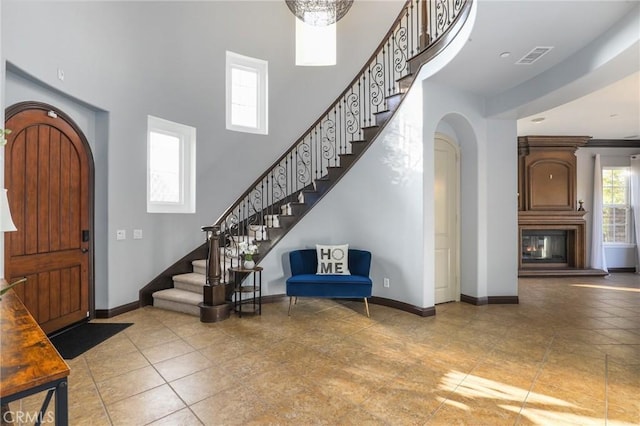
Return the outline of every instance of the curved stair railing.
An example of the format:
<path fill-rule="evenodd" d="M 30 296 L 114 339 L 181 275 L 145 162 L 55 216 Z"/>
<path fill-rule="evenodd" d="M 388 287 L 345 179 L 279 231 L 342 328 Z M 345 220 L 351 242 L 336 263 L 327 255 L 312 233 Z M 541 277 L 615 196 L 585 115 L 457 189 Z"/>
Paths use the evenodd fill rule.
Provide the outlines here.
<path fill-rule="evenodd" d="M 260 254 L 264 255 L 277 240 L 314 205 L 366 149 L 398 106 L 402 97 L 413 80 L 410 65 L 410 60 L 435 43 L 454 23 L 468 1 L 462 0 L 440 0 L 434 1 L 408 0 L 396 20 L 370 59 L 350 84 L 310 128 L 220 216 L 212 226 L 219 226 L 222 234 L 228 237 L 250 235 L 252 227 L 260 233 Z M 270 227 L 268 222 L 277 214 L 280 227 Z"/>
<path fill-rule="evenodd" d="M 443 49 L 457 33 L 466 20 L 473 0 L 408 0 L 391 27 L 369 60 L 338 98 L 284 154 L 279 158 L 210 226 L 202 227 L 207 234 L 207 242 L 179 262 L 202 258 L 203 250 L 207 250 L 207 284 L 226 283 L 225 271 L 238 254 L 237 242 L 244 240 L 256 240 L 259 247 L 259 258 L 263 256 L 329 191 L 370 145 L 399 106 L 405 93 L 411 85 L 420 66 Z M 167 278 L 170 268 L 140 291 L 141 304 L 151 304 L 151 292 L 173 286 Z M 217 236 L 220 249 L 213 252 L 205 246 L 210 243 L 211 235 Z M 219 263 L 222 274 L 210 272 L 209 267 L 214 263 Z M 182 265 L 176 270 L 182 270 L 189 267 Z"/>

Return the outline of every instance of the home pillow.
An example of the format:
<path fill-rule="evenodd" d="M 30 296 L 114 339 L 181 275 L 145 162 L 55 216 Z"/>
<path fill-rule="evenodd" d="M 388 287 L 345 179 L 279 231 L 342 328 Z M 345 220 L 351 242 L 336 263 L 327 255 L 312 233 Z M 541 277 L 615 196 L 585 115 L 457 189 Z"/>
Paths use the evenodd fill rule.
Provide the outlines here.
<path fill-rule="evenodd" d="M 348 266 L 348 244 L 338 245 L 320 245 L 316 244 L 317 260 L 317 270 L 316 274 L 321 275 L 351 275 Z"/>

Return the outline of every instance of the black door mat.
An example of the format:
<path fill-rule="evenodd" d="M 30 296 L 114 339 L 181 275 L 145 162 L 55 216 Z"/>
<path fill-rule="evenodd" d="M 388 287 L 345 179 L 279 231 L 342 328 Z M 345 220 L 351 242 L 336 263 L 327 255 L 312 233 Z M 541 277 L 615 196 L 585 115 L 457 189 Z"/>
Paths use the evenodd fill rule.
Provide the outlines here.
<path fill-rule="evenodd" d="M 71 328 L 50 338 L 51 342 L 56 348 L 64 360 L 65 359 L 70 360 L 80 355 L 130 326 L 133 323 L 85 323 Z"/>

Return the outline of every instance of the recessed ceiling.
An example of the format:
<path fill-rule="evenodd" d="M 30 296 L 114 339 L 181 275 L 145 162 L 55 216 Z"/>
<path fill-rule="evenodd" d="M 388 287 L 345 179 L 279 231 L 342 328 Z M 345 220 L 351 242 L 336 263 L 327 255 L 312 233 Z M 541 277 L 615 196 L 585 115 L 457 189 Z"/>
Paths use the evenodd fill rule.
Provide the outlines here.
<path fill-rule="evenodd" d="M 488 99 L 498 96 L 530 80 L 556 66 L 595 40 L 640 6 L 638 1 L 611 1 L 607 0 L 571 1 L 522 0 L 516 1 L 495 0 L 478 2 L 477 18 L 469 41 L 458 55 L 440 72 L 432 77 L 435 82 L 480 95 Z M 518 134 L 558 134 L 587 135 L 599 139 L 621 139 L 640 134 L 640 88 L 639 84 L 640 60 L 636 72 L 609 86 L 602 88 L 602 84 L 592 93 L 562 105 L 533 115 L 529 112 L 518 116 Z M 551 50 L 530 65 L 515 65 L 517 61 L 539 46 L 554 46 Z M 544 116 L 544 121 L 535 124 L 530 120 Z"/>
<path fill-rule="evenodd" d="M 544 112 L 518 120 L 518 135 L 578 135 L 591 136 L 596 139 L 640 139 L 640 72 L 636 72 L 628 77 L 573 101 Z M 539 117 L 545 117 L 544 121 L 537 123 L 533 121 Z"/>

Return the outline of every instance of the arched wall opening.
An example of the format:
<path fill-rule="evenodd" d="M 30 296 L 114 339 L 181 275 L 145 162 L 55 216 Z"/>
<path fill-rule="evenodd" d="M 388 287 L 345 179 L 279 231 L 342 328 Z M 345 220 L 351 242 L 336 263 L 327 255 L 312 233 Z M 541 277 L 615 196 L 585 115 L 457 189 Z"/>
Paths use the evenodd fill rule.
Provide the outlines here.
<path fill-rule="evenodd" d="M 479 160 L 478 139 L 474 130 L 469 120 L 459 113 L 448 113 L 441 118 L 436 127 L 436 132 L 447 136 L 458 145 L 460 152 L 460 235 L 460 293 L 464 295 L 479 295 L 480 285 L 478 270 L 480 249 L 479 251 L 479 234 L 481 227 L 479 221 L 480 216 L 479 197 L 480 192 L 478 174 L 478 164 Z M 430 138 L 435 139 L 435 132 Z"/>
<path fill-rule="evenodd" d="M 51 104 L 68 113 L 82 131 L 86 137 L 93 155 L 94 165 L 94 233 L 92 237 L 94 245 L 94 270 L 95 308 L 99 311 L 108 308 L 108 218 L 108 154 L 109 112 L 96 107 L 52 87 L 7 61 L 3 82 L 5 86 L 5 97 L 6 106 L 25 101 L 36 101 Z"/>

